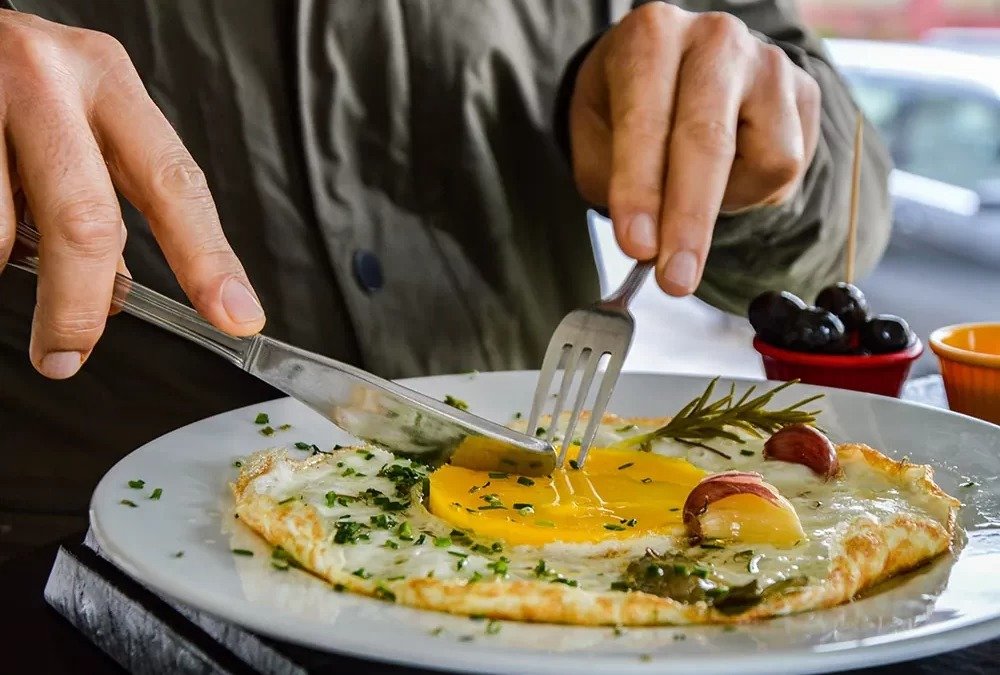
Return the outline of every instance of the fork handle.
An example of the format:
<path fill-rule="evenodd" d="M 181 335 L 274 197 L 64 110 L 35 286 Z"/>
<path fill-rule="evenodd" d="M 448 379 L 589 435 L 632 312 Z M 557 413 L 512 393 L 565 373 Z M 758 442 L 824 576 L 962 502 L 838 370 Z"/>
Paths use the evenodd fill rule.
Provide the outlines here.
<path fill-rule="evenodd" d="M 634 296 L 642 286 L 649 272 L 654 265 L 654 261 L 637 261 L 634 265 L 618 288 L 603 302 L 607 304 L 617 305 L 623 309 L 627 308 Z"/>
<path fill-rule="evenodd" d="M 255 342 L 256 336 L 245 338 L 231 336 L 217 329 L 206 321 L 193 309 L 136 282 L 120 273 L 116 273 L 112 301 L 129 314 L 191 341 L 225 358 L 245 370 L 247 359 Z M 29 224 L 17 223 L 18 242 L 33 253 L 37 252 L 38 234 Z M 11 259 L 10 266 L 38 275 L 38 259 L 35 254 Z"/>

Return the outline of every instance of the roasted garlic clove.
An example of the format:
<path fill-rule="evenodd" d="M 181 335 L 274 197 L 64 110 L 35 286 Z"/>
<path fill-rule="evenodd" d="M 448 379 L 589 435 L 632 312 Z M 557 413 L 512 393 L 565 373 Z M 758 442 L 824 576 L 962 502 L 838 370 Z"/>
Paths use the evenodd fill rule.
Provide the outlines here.
<path fill-rule="evenodd" d="M 712 475 L 702 480 L 687 497 L 683 510 L 683 520 L 689 534 L 695 542 L 712 539 L 750 543 L 768 543 L 780 548 L 792 547 L 806 538 L 793 506 L 771 485 L 765 482 L 759 474 L 733 471 Z"/>
<path fill-rule="evenodd" d="M 840 468 L 835 446 L 831 442 L 823 433 L 811 426 L 804 424 L 793 424 L 781 428 L 766 441 L 763 452 L 764 459 L 784 461 L 801 464 L 809 468 L 818 475 L 828 480 L 837 474 Z"/>

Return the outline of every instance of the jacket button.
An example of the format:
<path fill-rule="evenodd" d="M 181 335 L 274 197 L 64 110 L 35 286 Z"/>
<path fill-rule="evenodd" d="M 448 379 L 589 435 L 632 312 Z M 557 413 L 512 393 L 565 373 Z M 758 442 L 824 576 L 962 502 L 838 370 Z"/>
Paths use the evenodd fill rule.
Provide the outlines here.
<path fill-rule="evenodd" d="M 382 288 L 384 284 L 384 280 L 382 268 L 380 260 L 373 252 L 363 249 L 358 249 L 353 255 L 353 269 L 355 277 L 360 287 L 364 290 L 370 292 L 374 292 Z"/>

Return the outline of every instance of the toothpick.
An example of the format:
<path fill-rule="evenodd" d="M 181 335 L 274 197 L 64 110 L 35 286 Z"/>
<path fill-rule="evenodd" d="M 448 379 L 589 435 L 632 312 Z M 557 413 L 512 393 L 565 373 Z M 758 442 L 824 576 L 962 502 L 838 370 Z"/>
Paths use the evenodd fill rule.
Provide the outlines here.
<path fill-rule="evenodd" d="M 849 227 L 847 237 L 845 281 L 850 284 L 854 284 L 856 249 L 858 207 L 860 188 L 861 160 L 863 132 L 863 115 L 859 112 L 857 116 L 853 155 L 853 161 L 852 184 L 850 198 Z"/>

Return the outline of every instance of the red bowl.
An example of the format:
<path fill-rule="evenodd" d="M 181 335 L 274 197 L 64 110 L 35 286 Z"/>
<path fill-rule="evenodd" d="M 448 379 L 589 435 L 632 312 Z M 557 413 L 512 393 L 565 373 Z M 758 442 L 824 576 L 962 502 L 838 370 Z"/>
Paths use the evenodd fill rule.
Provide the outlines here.
<path fill-rule="evenodd" d="M 854 390 L 895 397 L 899 396 L 912 364 L 923 353 L 923 345 L 919 339 L 905 349 L 897 352 L 873 355 L 842 355 L 809 353 L 789 350 L 770 345 L 756 336 L 752 345 L 761 356 L 768 379 L 783 381 L 797 379 L 804 383 Z"/>

